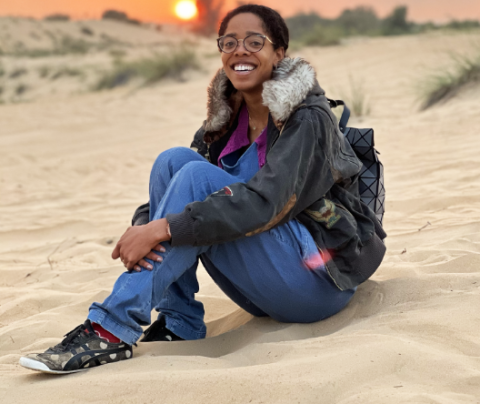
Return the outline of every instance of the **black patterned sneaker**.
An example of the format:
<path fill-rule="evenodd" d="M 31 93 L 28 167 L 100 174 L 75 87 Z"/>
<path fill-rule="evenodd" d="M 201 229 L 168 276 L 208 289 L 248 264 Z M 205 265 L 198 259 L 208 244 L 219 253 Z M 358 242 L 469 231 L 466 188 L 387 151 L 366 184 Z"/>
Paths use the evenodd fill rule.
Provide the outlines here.
<path fill-rule="evenodd" d="M 96 366 L 131 358 L 132 356 L 132 346 L 122 342 L 118 343 L 111 343 L 100 337 L 95 333 L 89 320 L 84 323 L 65 335 L 66 338 L 59 344 L 40 354 L 31 354 L 20 358 L 19 362 L 22 366 L 32 370 L 56 374 L 65 374 L 77 372 Z"/>
<path fill-rule="evenodd" d="M 166 323 L 165 318 L 162 314 L 147 330 L 144 331 L 144 336 L 140 342 L 164 341 L 183 341 L 183 339 L 172 332 L 166 328 Z"/>

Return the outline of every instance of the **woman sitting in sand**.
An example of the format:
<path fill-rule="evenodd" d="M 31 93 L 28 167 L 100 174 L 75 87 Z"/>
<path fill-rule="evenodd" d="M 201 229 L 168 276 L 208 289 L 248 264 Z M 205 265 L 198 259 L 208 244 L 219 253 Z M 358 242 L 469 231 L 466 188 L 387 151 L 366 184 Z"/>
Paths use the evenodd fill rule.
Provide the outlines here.
<path fill-rule="evenodd" d="M 285 22 L 277 12 L 264 6 L 244 5 L 228 13 L 220 26 L 218 44 L 223 65 L 208 88 L 208 116 L 202 127 L 196 134 L 191 148 L 174 148 L 160 154 L 151 171 L 149 205 L 136 211 L 133 224 L 120 239 L 111 256 L 120 259 L 128 270 L 119 277 L 110 296 L 102 303 L 93 303 L 85 323 L 72 330 L 61 343 L 45 352 L 21 358 L 20 363 L 27 368 L 53 373 L 70 373 L 132 357 L 132 347 L 143 334 L 142 326 L 150 325 L 152 308 L 160 312 L 158 320 L 146 331 L 142 341 L 167 341 L 203 339 L 206 334 L 203 304 L 194 298 L 199 289 L 196 273 L 199 258 L 215 282 L 235 303 L 254 316 L 269 316 L 280 322 L 311 323 L 330 317 L 344 308 L 352 297 L 357 286 L 372 275 L 383 259 L 385 247 L 375 230 L 375 214 L 359 200 L 357 178 L 361 164 L 344 138 L 311 66 L 303 60 L 285 57 L 290 35 Z"/>

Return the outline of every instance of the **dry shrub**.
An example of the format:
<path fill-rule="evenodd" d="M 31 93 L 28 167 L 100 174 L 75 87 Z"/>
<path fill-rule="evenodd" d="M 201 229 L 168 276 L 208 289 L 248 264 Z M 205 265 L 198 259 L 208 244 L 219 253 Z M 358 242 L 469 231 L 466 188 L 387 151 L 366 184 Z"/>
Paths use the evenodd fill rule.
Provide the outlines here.
<path fill-rule="evenodd" d="M 27 74 L 28 73 L 27 69 L 23 68 L 16 68 L 9 74 L 9 78 L 11 79 L 15 79 Z"/>
<path fill-rule="evenodd" d="M 463 90 L 475 85 L 480 85 L 480 51 L 477 51 L 477 54 L 471 55 L 451 54 L 452 61 L 450 66 L 445 68 L 430 75 L 422 86 L 422 92 L 421 96 L 422 100 L 422 109 L 425 110 L 441 102 L 445 102 L 454 97 Z"/>
<path fill-rule="evenodd" d="M 355 78 L 350 75 L 349 78 L 349 90 L 342 95 L 344 100 L 354 116 L 359 117 L 368 116 L 371 112 L 371 106 L 365 88 L 364 80 L 359 78 Z"/>
<path fill-rule="evenodd" d="M 199 65 L 196 55 L 193 51 L 183 49 L 178 51 L 170 56 L 156 54 L 151 57 L 141 59 L 128 62 L 118 61 L 114 66 L 112 70 L 106 72 L 102 75 L 93 89 L 97 91 L 114 88 L 126 85 L 133 79 L 140 79 L 144 85 L 151 85 L 163 79 L 168 78 L 181 79 L 182 73 L 188 69 L 198 69 Z"/>

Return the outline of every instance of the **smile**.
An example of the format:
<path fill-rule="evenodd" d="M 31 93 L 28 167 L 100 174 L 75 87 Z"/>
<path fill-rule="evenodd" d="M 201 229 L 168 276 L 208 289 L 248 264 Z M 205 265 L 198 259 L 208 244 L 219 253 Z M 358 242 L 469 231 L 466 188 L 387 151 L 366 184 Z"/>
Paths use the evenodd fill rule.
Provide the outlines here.
<path fill-rule="evenodd" d="M 238 74 L 248 74 L 253 71 L 258 67 L 254 65 L 246 63 L 238 63 L 231 66 L 231 68 Z"/>

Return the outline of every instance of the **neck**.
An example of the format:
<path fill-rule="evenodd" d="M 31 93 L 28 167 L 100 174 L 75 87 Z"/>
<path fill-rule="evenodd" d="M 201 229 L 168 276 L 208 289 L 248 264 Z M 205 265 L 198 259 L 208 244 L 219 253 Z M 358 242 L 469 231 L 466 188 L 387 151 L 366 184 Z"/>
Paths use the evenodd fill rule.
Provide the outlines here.
<path fill-rule="evenodd" d="M 268 122 L 269 110 L 263 103 L 262 92 L 257 92 L 255 93 L 244 93 L 242 94 L 248 110 L 250 119 L 250 129 L 252 129 L 252 124 L 254 124 L 257 128 L 256 132 L 249 131 L 250 142 L 253 142 L 259 135 L 262 129 L 267 126 Z"/>
<path fill-rule="evenodd" d="M 250 117 L 253 121 L 258 122 L 259 124 L 264 122 L 267 123 L 268 121 L 269 109 L 263 103 L 262 92 L 257 92 L 253 94 L 249 93 L 243 93 L 243 97 L 248 109 Z"/>

